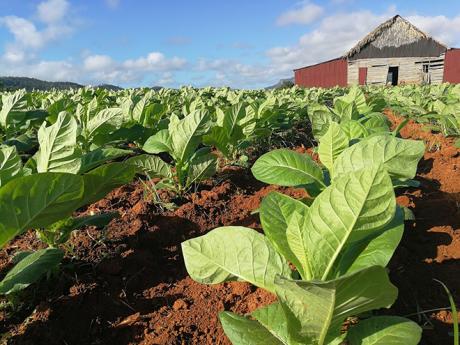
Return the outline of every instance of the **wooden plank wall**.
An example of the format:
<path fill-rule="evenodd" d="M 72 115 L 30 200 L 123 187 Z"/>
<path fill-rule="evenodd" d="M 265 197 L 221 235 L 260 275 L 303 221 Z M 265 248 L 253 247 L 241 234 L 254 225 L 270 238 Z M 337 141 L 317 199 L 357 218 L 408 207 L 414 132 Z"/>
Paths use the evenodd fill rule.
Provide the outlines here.
<path fill-rule="evenodd" d="M 367 82 L 368 85 L 385 85 L 389 66 L 399 66 L 398 84 L 404 83 L 408 84 L 413 83 L 422 83 L 424 78 L 423 67 L 424 63 L 429 64 L 429 79 L 432 84 L 437 84 L 442 83 L 443 79 L 444 61 L 444 54 L 439 57 L 427 57 L 423 58 L 419 57 L 387 58 L 359 59 L 361 60 L 348 61 L 348 85 L 355 85 L 359 83 L 359 67 L 368 67 Z"/>

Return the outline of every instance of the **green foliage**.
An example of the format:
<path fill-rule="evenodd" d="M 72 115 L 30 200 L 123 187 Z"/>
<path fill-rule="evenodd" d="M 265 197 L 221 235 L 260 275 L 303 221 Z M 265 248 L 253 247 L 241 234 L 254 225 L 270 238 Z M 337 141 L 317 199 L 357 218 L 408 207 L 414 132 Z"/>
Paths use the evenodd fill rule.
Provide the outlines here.
<path fill-rule="evenodd" d="M 74 117 L 67 113 L 61 112 L 53 125 L 47 127 L 45 122 L 38 131 L 38 139 L 40 147 L 35 157 L 38 172 L 60 172 L 77 173 L 80 169 L 81 159 L 80 161 L 81 152 L 77 146 L 78 125 Z"/>
<path fill-rule="evenodd" d="M 263 155 L 256 161 L 251 170 L 254 176 L 259 180 L 263 182 L 285 186 L 305 186 L 313 184 L 321 187 L 325 187 L 323 173 L 320 166 L 315 163 L 309 155 L 301 154 L 291 150 L 285 149 L 280 149 L 271 151 Z"/>
<path fill-rule="evenodd" d="M 420 338 L 420 328 L 409 320 L 385 316 L 371 317 L 365 312 L 391 305 L 396 297 L 396 289 L 389 281 L 385 269 L 403 234 L 404 211 L 396 206 L 393 189 L 417 185 L 413 179 L 424 150 L 424 143 L 400 139 L 398 134 L 409 118 L 450 136 L 460 136 L 460 87 L 452 85 L 422 87 L 408 86 L 393 88 L 360 87 L 323 89 L 235 90 L 228 88 L 135 89 L 115 90 L 84 88 L 65 91 L 2 92 L 0 118 L 0 214 L 10 215 L 0 219 L 0 246 L 28 229 L 35 229 L 38 237 L 50 248 L 19 255 L 17 263 L 0 284 L 0 293 L 13 295 L 55 269 L 65 254 L 71 232 L 87 225 L 104 227 L 116 214 L 106 214 L 72 217 L 74 211 L 103 197 L 113 189 L 131 181 L 137 172 L 160 180 L 153 188 L 169 188 L 182 195 L 216 172 L 218 164 L 248 164 L 256 153 L 270 151 L 271 145 L 284 146 L 298 128 L 311 129 L 319 158 L 317 163 L 308 155 L 285 149 L 274 150 L 262 155 L 251 168 L 254 176 L 265 183 L 305 188 L 311 198 L 299 201 L 277 192 L 270 193 L 260 204 L 260 217 L 264 233 L 241 227 L 223 227 L 183 243 L 184 260 L 191 277 L 201 283 L 212 284 L 230 280 L 244 280 L 277 294 L 278 302 L 255 311 L 247 318 L 224 311 L 220 316 L 224 330 L 234 344 L 342 344 L 416 344 Z M 383 112 L 387 107 L 408 117 L 399 127 L 391 131 L 389 122 Z M 359 316 L 359 323 L 341 335 L 340 326 L 348 316 Z"/>
<path fill-rule="evenodd" d="M 60 261 L 64 253 L 58 246 L 65 244 L 73 230 L 88 225 L 102 226 L 108 223 L 117 214 L 105 214 L 74 218 L 70 217 L 73 212 L 83 206 L 99 200 L 112 190 L 131 181 L 138 169 L 132 165 L 121 163 L 112 163 L 97 168 L 84 175 L 48 172 L 15 178 L 0 188 L 0 213 L 8 216 L 0 219 L 0 245 L 3 246 L 14 237 L 31 228 L 37 229 L 38 238 L 56 250 L 45 250 L 34 252 L 15 265 L 0 284 L 0 293 L 8 294 L 19 291 L 39 279 L 42 275 L 55 267 Z"/>
<path fill-rule="evenodd" d="M 20 158 L 17 152 L 15 147 L 10 147 L 6 146 L 4 147 L 0 147 L 0 187 L 4 185 L 9 181 L 16 177 L 22 176 L 27 173 L 23 169 L 22 163 Z"/>
<path fill-rule="evenodd" d="M 161 177 L 166 179 L 165 186 L 169 186 L 180 194 L 184 193 L 194 184 L 211 176 L 215 173 L 217 166 L 217 159 L 215 155 L 210 152 L 210 149 L 205 147 L 199 148 L 204 135 L 209 132 L 211 124 L 209 112 L 202 110 L 196 110 L 181 119 L 173 114 L 170 119 L 168 130 L 162 130 L 147 140 L 142 149 L 150 154 L 157 154 L 163 152 L 167 152 L 174 160 L 175 170 L 168 164 L 157 157 L 153 158 L 146 155 L 130 161 L 137 165 L 148 166 L 148 173 L 150 177 Z"/>
<path fill-rule="evenodd" d="M 0 283 L 0 294 L 7 295 L 19 292 L 38 280 L 45 274 L 57 266 L 62 260 L 64 253 L 62 250 L 53 248 L 47 248 L 45 249 L 41 249 L 27 255 L 23 255 L 22 259 L 11 269 Z"/>
<path fill-rule="evenodd" d="M 382 163 L 356 171 L 350 171 L 337 178 L 317 196 L 310 206 L 280 193 L 271 193 L 263 201 L 260 208 L 260 214 L 264 235 L 250 229 L 239 227 L 224 227 L 216 229 L 203 236 L 183 242 L 182 249 L 187 270 L 193 279 L 201 283 L 215 284 L 230 280 L 243 280 L 277 294 L 278 302 L 269 307 L 282 313 L 273 321 L 263 317 L 270 309 L 251 315 L 255 320 L 247 319 L 225 311 L 220 316 L 224 330 L 234 344 L 266 343 L 271 344 L 340 344 L 348 335 L 339 333 L 346 318 L 384 307 L 389 308 L 397 297 L 397 289 L 390 283 L 385 268 L 402 237 L 404 222 L 403 211 L 397 208 L 391 178 Z M 405 339 L 417 337 L 420 333 L 420 327 L 406 319 L 410 327 L 399 328 L 401 338 L 393 344 L 405 344 Z M 369 332 L 369 328 L 364 327 L 354 330 L 355 338 Z M 390 330 L 383 327 L 377 331 L 387 334 Z M 292 273 L 288 262 L 294 264 L 296 270 Z M 395 326 L 388 323 L 388 328 Z"/>
<path fill-rule="evenodd" d="M 393 316 L 378 316 L 360 321 L 358 325 L 352 327 L 348 333 L 349 345 L 394 345 L 401 344 L 414 345 L 418 344 L 421 339 L 421 328 L 412 322 L 404 318 Z"/>
<path fill-rule="evenodd" d="M 394 181 L 395 186 L 399 186 L 409 182 L 409 180 L 415 177 L 418 162 L 423 156 L 425 147 L 423 142 L 397 138 L 389 134 L 376 135 L 367 138 L 355 144 L 347 139 L 343 130 L 336 124 L 332 123 L 321 139 L 318 150 L 320 160 L 327 169 L 323 171 L 320 165 L 313 161 L 310 156 L 285 149 L 271 151 L 261 156 L 252 167 L 252 172 L 255 178 L 263 182 L 285 186 L 304 187 L 311 196 L 315 196 L 319 190 L 323 190 L 332 180 L 354 171 L 368 167 L 377 167 L 381 165 L 385 168 Z"/>

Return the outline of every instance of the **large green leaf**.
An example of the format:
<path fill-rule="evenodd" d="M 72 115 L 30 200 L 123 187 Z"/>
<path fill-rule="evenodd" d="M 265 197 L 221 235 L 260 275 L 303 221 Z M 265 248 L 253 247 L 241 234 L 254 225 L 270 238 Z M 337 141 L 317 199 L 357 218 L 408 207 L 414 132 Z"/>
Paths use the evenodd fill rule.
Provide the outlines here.
<path fill-rule="evenodd" d="M 362 141 L 348 148 L 339 156 L 334 165 L 334 179 L 338 176 L 370 166 L 374 166 L 382 164 L 389 173 L 391 177 L 401 179 L 410 179 L 415 176 L 418 162 L 424 154 L 424 145 L 422 141 L 417 141 L 397 138 L 390 135 L 378 135 Z"/>
<path fill-rule="evenodd" d="M 360 115 L 361 114 L 365 114 L 370 111 L 370 110 L 366 102 L 365 96 L 363 91 L 357 86 L 354 86 L 349 89 L 347 94 L 339 98 L 349 103 L 354 103 Z"/>
<path fill-rule="evenodd" d="M 0 220 L 0 248 L 17 235 L 31 228 L 45 227 L 57 221 L 70 215 L 79 206 L 84 190 L 83 178 L 77 175 L 61 173 L 42 173 L 17 178 L 0 188 L 0 214 L 8 216 L 2 216 Z"/>
<path fill-rule="evenodd" d="M 124 163 L 125 162 L 116 162 L 100 166 L 84 175 L 83 174 L 84 182 L 84 193 L 79 206 L 83 206 L 97 201 L 101 199 L 112 190 L 132 181 L 138 169 L 136 166 Z"/>
<path fill-rule="evenodd" d="M 144 123 L 144 119 L 146 107 L 148 105 L 151 94 L 150 92 L 147 92 L 136 104 L 133 109 L 132 112 L 133 119 L 141 124 Z"/>
<path fill-rule="evenodd" d="M 394 316 L 376 316 L 365 320 L 361 320 L 357 325 L 350 328 L 347 338 L 349 345 L 416 345 L 421 341 L 422 329 L 414 322 L 405 318 Z"/>
<path fill-rule="evenodd" d="M 379 113 L 374 113 L 376 114 L 370 114 L 367 119 L 363 124 L 370 132 L 375 133 L 381 133 L 390 132 L 389 121 L 383 114 Z"/>
<path fill-rule="evenodd" d="M 308 206 L 299 201 L 288 196 L 277 192 L 272 192 L 263 199 L 260 208 L 260 217 L 262 226 L 265 234 L 275 249 L 285 257 L 285 259 L 294 264 L 303 276 L 303 268 L 300 261 L 290 248 L 287 237 L 288 225 L 290 222 L 292 215 L 296 213 L 304 217 L 307 217 Z M 302 243 L 302 234 L 298 234 L 298 243 Z M 290 236 L 296 236 L 293 232 Z"/>
<path fill-rule="evenodd" d="M 199 183 L 201 181 L 214 175 L 216 171 L 217 167 L 217 158 L 213 153 L 207 153 L 209 154 L 200 155 L 193 158 L 190 162 L 188 167 L 186 187 L 190 186 L 195 183 Z"/>
<path fill-rule="evenodd" d="M 3 127 L 7 127 L 12 120 L 20 121 L 24 118 L 25 114 L 25 110 L 27 106 L 27 96 L 25 90 L 19 90 L 15 92 L 10 94 L 3 94 L 0 115 L 0 125 Z"/>
<path fill-rule="evenodd" d="M 245 103 L 239 102 L 226 111 L 223 120 L 223 128 L 228 138 L 231 138 L 238 127 L 238 123 L 244 118 L 246 114 L 245 107 Z"/>
<path fill-rule="evenodd" d="M 9 181 L 16 177 L 22 176 L 22 163 L 20 158 L 16 151 L 16 148 L 13 146 L 9 147 L 0 147 L 0 187 L 4 185 Z"/>
<path fill-rule="evenodd" d="M 390 307 L 394 302 L 397 296 L 397 289 L 389 280 L 385 268 L 378 266 L 374 266 L 334 280 L 324 282 L 320 281 L 295 281 L 280 277 L 276 278 L 276 292 L 278 299 L 282 305 L 288 321 L 288 328 L 291 335 L 294 339 L 305 344 L 323 345 L 339 336 L 341 327 L 346 318 L 376 309 Z"/>
<path fill-rule="evenodd" d="M 238 315 L 230 312 L 222 312 L 218 315 L 225 333 L 232 343 L 234 345 L 288 345 L 284 343 L 271 334 L 267 329 L 258 322 Z"/>
<path fill-rule="evenodd" d="M 275 274 L 290 278 L 291 272 L 287 261 L 273 249 L 268 239 L 254 230 L 242 227 L 228 226 L 215 229 L 203 236 L 188 240 L 182 243 L 182 249 L 187 270 L 192 279 L 204 284 L 215 284 L 234 279 L 246 281 L 274 293 L 274 282 Z"/>
<path fill-rule="evenodd" d="M 211 130 L 208 134 L 203 137 L 204 144 L 211 146 L 215 146 L 217 150 L 219 150 L 225 157 L 230 158 L 230 143 L 224 128 L 216 126 L 211 129 Z"/>
<path fill-rule="evenodd" d="M 308 114 L 312 128 L 312 132 L 314 136 L 317 140 L 321 138 L 327 130 L 330 122 L 332 122 L 336 117 L 328 108 L 327 106 L 318 104 L 316 105 L 309 106 L 308 110 Z"/>
<path fill-rule="evenodd" d="M 325 187 L 322 170 L 313 160 L 310 156 L 286 149 L 277 149 L 269 152 L 263 155 L 256 161 L 251 170 L 256 179 L 269 184 L 274 184 L 284 186 L 301 186 L 315 183 L 316 184 Z"/>
<path fill-rule="evenodd" d="M 287 321 L 282 305 L 278 302 L 274 303 L 269 305 L 258 309 L 251 313 L 251 316 L 254 318 L 262 325 L 272 334 L 284 344 L 291 345 L 302 345 L 290 337 Z"/>
<path fill-rule="evenodd" d="M 181 120 L 175 119 L 171 116 L 171 121 L 168 128 L 171 136 L 171 142 L 173 153 L 173 155 L 177 162 L 184 162 L 191 157 L 201 142 L 201 137 L 208 132 L 211 124 L 209 113 L 204 110 L 196 110 L 186 116 Z"/>
<path fill-rule="evenodd" d="M 80 161 L 81 153 L 77 146 L 78 125 L 73 116 L 65 112 L 61 112 L 53 125 L 47 127 L 45 122 L 38 131 L 38 139 L 40 146 L 36 156 L 37 168 L 37 172 L 61 172 L 76 173 L 80 170 L 81 160 Z"/>
<path fill-rule="evenodd" d="M 159 177 L 160 178 L 166 177 L 167 178 L 171 178 L 172 176 L 171 166 L 165 162 L 158 156 L 152 155 L 143 154 L 143 155 L 134 156 L 125 161 L 126 165 L 127 164 L 133 165 L 141 169 L 140 170 L 151 178 Z"/>
<path fill-rule="evenodd" d="M 349 140 L 347 136 L 336 122 L 331 122 L 327 131 L 321 138 L 320 143 L 318 146 L 318 151 L 320 160 L 329 171 L 332 176 L 333 173 L 333 166 L 336 159 L 349 145 Z"/>
<path fill-rule="evenodd" d="M 147 139 L 142 148 L 145 152 L 153 154 L 157 154 L 162 152 L 166 152 L 171 153 L 172 149 L 171 137 L 169 133 L 168 129 L 163 129 L 158 132 Z"/>
<path fill-rule="evenodd" d="M 101 135 L 108 134 L 119 128 L 123 122 L 123 112 L 121 108 L 107 108 L 98 112 L 94 117 L 90 118 L 86 125 L 85 136 L 88 141 L 95 136 L 100 134 Z"/>
<path fill-rule="evenodd" d="M 229 312 L 223 312 L 218 314 L 225 332 L 234 345 L 252 345 L 256 344 L 263 345 L 267 344 L 288 345 L 303 345 L 291 338 L 288 331 L 287 322 L 284 312 L 280 303 L 275 303 L 255 310 L 251 315 L 255 320 L 248 319 Z"/>
<path fill-rule="evenodd" d="M 334 110 L 336 114 L 340 117 L 341 121 L 346 120 L 353 120 L 358 118 L 359 117 L 359 113 L 355 103 L 351 101 L 351 103 L 346 101 L 342 98 L 339 97 L 334 100 Z"/>
<path fill-rule="evenodd" d="M 353 120 L 349 120 L 341 123 L 340 126 L 342 130 L 346 135 L 347 136 L 349 141 L 356 139 L 366 138 L 369 134 L 369 133 L 366 127 L 358 121 Z"/>
<path fill-rule="evenodd" d="M 26 256 L 21 260 L 11 269 L 0 283 L 0 294 L 9 294 L 17 292 L 24 289 L 37 281 L 46 273 L 57 266 L 61 261 L 64 255 L 63 250 L 52 248 L 38 250 Z"/>
<path fill-rule="evenodd" d="M 312 204 L 306 217 L 296 216 L 291 218 L 288 228 L 288 242 L 291 249 L 296 255 L 302 266 L 305 280 L 317 279 L 326 280 L 332 270 L 335 262 L 345 247 L 349 244 L 363 239 L 390 222 L 394 216 L 396 204 L 390 177 L 381 167 L 373 167 L 348 174 L 337 180 L 317 197 Z M 303 241 L 299 243 L 299 236 Z"/>
<path fill-rule="evenodd" d="M 99 148 L 97 149 L 85 154 L 81 158 L 81 164 L 80 168 L 79 173 L 84 173 L 90 170 L 95 168 L 100 165 L 114 159 L 125 156 L 133 152 L 129 150 L 120 149 L 116 148 Z"/>
<path fill-rule="evenodd" d="M 367 267 L 375 265 L 386 267 L 400 242 L 404 232 L 404 211 L 399 207 L 397 207 L 394 219 L 380 231 L 376 231 L 368 237 L 360 241 L 351 243 L 344 247 L 337 259 L 335 263 L 333 272 L 331 272 L 330 277 L 337 277 L 360 270 Z"/>

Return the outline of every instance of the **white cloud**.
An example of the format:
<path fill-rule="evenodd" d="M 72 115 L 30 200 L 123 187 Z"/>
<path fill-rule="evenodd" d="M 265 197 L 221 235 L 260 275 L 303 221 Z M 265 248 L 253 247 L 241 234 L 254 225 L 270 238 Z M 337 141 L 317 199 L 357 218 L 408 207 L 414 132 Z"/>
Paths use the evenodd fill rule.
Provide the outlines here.
<path fill-rule="evenodd" d="M 94 85 L 104 83 L 111 83 L 121 85 L 140 85 L 146 82 L 157 85 L 171 85 L 175 82 L 174 73 L 186 67 L 186 60 L 175 57 L 168 58 L 162 54 L 156 52 L 149 54 L 145 57 L 129 60 L 117 61 L 107 55 L 89 55 L 84 58 L 81 63 L 70 60 L 65 60 L 51 61 L 35 59 L 24 60 L 19 63 L 12 58 L 8 60 L 4 55 L 0 60 L 0 75 L 24 76 L 53 81 L 74 81 L 86 84 L 90 84 Z M 139 60 L 143 63 L 136 64 Z M 180 61 L 180 67 L 177 62 Z"/>
<path fill-rule="evenodd" d="M 256 64 L 243 64 L 236 60 L 227 60 L 223 59 L 209 60 L 201 59 L 196 65 L 197 71 L 210 71 L 214 73 L 212 79 L 205 81 L 218 85 L 230 85 L 238 87 L 246 87 L 250 85 L 256 87 L 265 86 L 275 83 L 280 79 L 293 76 L 292 70 L 299 67 L 324 61 L 341 56 L 375 27 L 395 14 L 396 8 L 390 7 L 385 13 L 377 14 L 370 11 L 358 11 L 346 13 L 336 13 L 322 19 L 314 29 L 299 37 L 297 45 L 274 47 L 265 52 L 267 61 Z"/>
<path fill-rule="evenodd" d="M 13 37 L 14 41 L 6 43 L 3 58 L 11 62 L 18 62 L 27 59 L 33 58 L 38 50 L 42 49 L 49 43 L 65 37 L 72 32 L 72 28 L 64 22 L 65 17 L 69 9 L 69 3 L 65 0 L 49 0 L 41 2 L 37 6 L 36 11 L 38 19 L 46 25 L 40 31 L 34 22 L 28 19 L 12 15 L 8 16 L 0 17 L 0 25 L 6 27 Z"/>
<path fill-rule="evenodd" d="M 311 3 L 307 2 L 303 2 L 296 8 L 285 12 L 280 15 L 275 23 L 279 26 L 285 26 L 293 24 L 309 24 L 313 22 L 319 18 L 323 14 L 324 10 L 321 6 Z"/>
<path fill-rule="evenodd" d="M 0 64 L 0 75 L 33 77 L 35 78 L 53 81 L 74 81 L 79 80 L 81 74 L 70 61 L 41 61 L 9 64 L 2 61 Z"/>
<path fill-rule="evenodd" d="M 0 58 L 0 75 L 28 76 L 48 80 L 66 80 L 89 84 L 109 83 L 126 86 L 153 85 L 178 86 L 178 76 L 183 75 L 188 79 L 181 81 L 186 84 L 193 83 L 198 86 L 228 86 L 244 88 L 253 87 L 262 87 L 273 84 L 280 79 L 292 76 L 292 69 L 341 56 L 371 30 L 396 13 L 396 7 L 391 7 L 383 13 L 366 10 L 347 12 L 340 11 L 325 15 L 322 7 L 311 2 L 303 2 L 280 16 L 277 21 L 277 25 L 304 24 L 312 24 L 313 29 L 305 31 L 294 44 L 273 47 L 262 53 L 248 43 L 237 42 L 232 45 L 227 43 L 226 48 L 237 50 L 250 49 L 252 60 L 257 53 L 257 59 L 250 63 L 243 63 L 241 51 L 233 58 L 223 57 L 216 59 L 202 58 L 191 62 L 179 56 L 169 56 L 160 51 L 154 51 L 124 59 L 117 59 L 102 52 L 96 54 L 85 47 L 78 47 L 81 53 L 73 58 L 51 61 L 40 58 L 40 53 L 48 46 L 65 38 L 76 29 L 72 24 L 70 1 L 64 0 L 43 0 L 36 7 L 34 15 L 30 18 L 24 18 L 12 15 L 0 17 L 0 27 L 6 28 L 12 34 L 12 39 L 5 43 L 3 52 Z M 406 18 L 440 41 L 452 46 L 460 45 L 460 15 L 450 17 L 413 15 Z M 190 43 L 194 38 L 178 36 L 165 39 L 167 44 L 180 45 Z M 104 0 L 108 7 L 115 8 L 120 4 L 120 0 Z M 334 1 L 354 1 L 352 0 L 330 0 Z"/>
<path fill-rule="evenodd" d="M 430 35 L 435 39 L 447 45 L 452 46 L 456 46 L 460 45 L 460 15 L 450 18 L 440 15 L 431 17 L 429 16 L 413 15 L 406 18 L 412 23 Z"/>
<path fill-rule="evenodd" d="M 275 47 L 268 50 L 267 54 L 272 64 L 278 66 L 280 70 L 288 72 L 295 68 L 323 61 L 341 56 L 367 34 L 378 25 L 392 16 L 396 10 L 391 7 L 386 13 L 376 14 L 370 11 L 359 11 L 347 13 L 337 13 L 324 18 L 315 29 L 305 34 L 300 37 L 297 44 L 292 46 Z"/>
<path fill-rule="evenodd" d="M 229 86 L 240 88 L 244 88 L 249 86 L 262 87 L 269 85 L 275 79 L 280 77 L 280 72 L 277 67 L 269 64 L 246 64 L 242 63 L 237 60 L 227 59 L 217 59 L 213 60 L 205 59 L 199 59 L 195 65 L 194 72 L 200 74 L 212 74 L 209 78 L 195 76 L 195 80 L 199 80 L 199 86 L 204 86 L 208 85 L 217 86 Z"/>
<path fill-rule="evenodd" d="M 109 83 L 138 83 L 147 78 L 151 78 L 158 79 L 157 84 L 171 84 L 174 80 L 173 72 L 183 70 L 187 65 L 187 60 L 177 57 L 168 58 L 162 52 L 151 52 L 145 56 L 121 61 L 117 61 L 107 55 L 92 55 L 87 53 L 83 60 L 82 66 L 73 66 L 76 69 L 82 68 L 82 74 L 86 80 L 90 80 L 93 84 L 102 82 Z"/>
<path fill-rule="evenodd" d="M 114 62 L 111 57 L 110 57 L 106 55 L 89 55 L 84 59 L 83 64 L 84 69 L 88 71 L 92 71 L 105 70 L 113 66 Z"/>
<path fill-rule="evenodd" d="M 26 57 L 24 52 L 20 49 L 19 49 L 14 45 L 9 44 L 5 46 L 5 51 L 3 57 L 3 58 L 6 62 L 13 63 L 19 63 L 25 60 Z"/>
<path fill-rule="evenodd" d="M 37 13 L 39 18 L 42 22 L 52 24 L 60 21 L 64 18 L 67 13 L 69 9 L 69 3 L 65 0 L 48 0 L 40 3 L 37 7 Z"/>
<path fill-rule="evenodd" d="M 38 48 L 42 47 L 45 41 L 45 34 L 38 32 L 36 26 L 30 21 L 20 17 L 14 16 L 1 17 L 0 21 L 11 33 L 14 37 L 16 42 L 21 45 L 25 47 Z"/>
<path fill-rule="evenodd" d="M 186 64 L 186 60 L 178 57 L 174 57 L 168 60 L 162 53 L 158 52 L 150 52 L 146 57 L 142 57 L 135 59 L 131 59 L 124 61 L 123 65 L 126 69 L 139 70 L 163 71 L 170 70 L 179 70 L 183 68 Z"/>
<path fill-rule="evenodd" d="M 174 78 L 173 73 L 169 72 L 166 72 L 161 75 L 161 79 L 160 79 L 155 83 L 160 86 L 171 86 L 175 82 Z"/>

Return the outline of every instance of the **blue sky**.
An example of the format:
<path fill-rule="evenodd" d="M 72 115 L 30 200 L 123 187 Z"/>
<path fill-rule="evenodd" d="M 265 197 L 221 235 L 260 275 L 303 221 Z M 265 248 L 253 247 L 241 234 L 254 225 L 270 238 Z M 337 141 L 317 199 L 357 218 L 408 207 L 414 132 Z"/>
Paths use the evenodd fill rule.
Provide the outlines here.
<path fill-rule="evenodd" d="M 281 0 L 225 1 L 197 0 L 192 1 L 102 0 L 0 0 L 0 75 L 30 76 L 48 80 L 68 80 L 88 84 L 111 83 L 123 86 L 146 86 L 159 85 L 175 87 L 182 85 L 207 86 L 226 85 L 241 88 L 255 88 L 267 86 L 284 77 L 291 77 L 293 68 L 315 63 L 341 55 L 378 24 L 398 13 L 449 46 L 460 46 L 460 2 L 451 0 L 434 3 L 430 1 L 362 1 L 358 0 L 298 1 Z"/>

